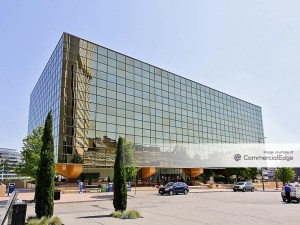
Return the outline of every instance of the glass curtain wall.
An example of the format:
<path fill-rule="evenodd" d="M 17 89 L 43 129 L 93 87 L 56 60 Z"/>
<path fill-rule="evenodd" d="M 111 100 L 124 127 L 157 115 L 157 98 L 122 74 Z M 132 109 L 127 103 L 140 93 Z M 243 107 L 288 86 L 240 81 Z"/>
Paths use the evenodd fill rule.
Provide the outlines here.
<path fill-rule="evenodd" d="M 52 110 L 53 118 L 53 126 L 54 138 L 55 152 L 56 160 L 58 160 L 58 144 L 60 125 L 60 120 L 61 88 L 62 68 L 63 46 L 64 41 L 62 36 L 57 45 L 45 67 L 41 75 L 30 96 L 29 116 L 28 127 L 28 134 L 31 134 L 34 129 L 40 126 L 44 126 L 45 120 L 50 110 Z"/>
<path fill-rule="evenodd" d="M 62 86 L 55 88 L 60 110 L 56 116 L 60 116 L 59 125 L 58 162 L 69 162 L 73 154 L 77 153 L 84 156 L 85 163 L 106 167 L 113 166 L 116 141 L 119 136 L 125 137 L 134 147 L 138 166 L 165 167 L 178 167 L 178 160 L 187 165 L 192 158 L 208 156 L 208 151 L 196 149 L 195 144 L 208 143 L 257 143 L 260 138 L 264 137 L 262 121 L 261 108 L 257 106 L 195 82 L 125 55 L 65 33 L 58 46 L 63 50 L 63 57 L 56 57 L 62 61 L 56 72 L 60 72 L 60 77 L 53 76 Z M 37 110 L 32 110 L 36 113 L 31 114 L 30 127 L 35 127 L 37 118 L 42 118 L 36 116 Z M 38 88 L 47 85 L 47 81 L 53 83 L 53 81 L 46 80 L 37 84 Z M 39 98 L 36 94 L 34 98 Z"/>
<path fill-rule="evenodd" d="M 114 164 L 114 153 L 112 149 L 115 145 L 118 136 L 122 136 L 135 145 L 137 162 L 143 166 L 172 166 L 172 154 L 182 155 L 182 157 L 192 157 L 194 149 L 182 146 L 182 144 L 215 143 L 256 143 L 263 134 L 261 108 L 213 89 L 140 61 L 103 47 L 70 35 L 65 34 L 64 40 L 63 85 L 64 104 L 61 113 L 63 119 L 61 127 L 63 131 L 60 141 L 61 151 L 65 157 L 75 152 L 83 155 L 88 162 L 105 166 Z M 69 158 L 63 158 L 64 162 Z"/>

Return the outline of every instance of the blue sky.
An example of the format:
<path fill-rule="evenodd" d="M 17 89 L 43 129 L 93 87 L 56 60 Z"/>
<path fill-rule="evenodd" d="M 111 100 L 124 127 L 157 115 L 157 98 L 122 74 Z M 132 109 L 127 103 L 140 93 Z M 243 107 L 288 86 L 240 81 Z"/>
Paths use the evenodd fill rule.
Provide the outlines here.
<path fill-rule="evenodd" d="M 102 1 L 96 0 L 84 1 L 68 0 L 60 1 L 56 0 L 48 1 L 2 1 L 0 9 L 1 48 L 0 61 L 0 125 L 0 147 L 14 148 L 21 150 L 22 140 L 27 134 L 28 111 L 30 94 L 58 41 L 64 31 L 144 61 L 262 107 L 266 143 L 300 143 L 300 75 L 300 1 L 284 0 L 225 0 L 191 0 L 187 1 L 169 0 L 140 1 L 136 0 L 120 1 Z"/>

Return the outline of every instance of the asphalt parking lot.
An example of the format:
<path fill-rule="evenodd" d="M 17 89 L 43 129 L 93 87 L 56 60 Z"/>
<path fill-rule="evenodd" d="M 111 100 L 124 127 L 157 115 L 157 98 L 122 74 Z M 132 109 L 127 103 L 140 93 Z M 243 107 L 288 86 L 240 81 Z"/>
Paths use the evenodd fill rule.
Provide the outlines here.
<path fill-rule="evenodd" d="M 294 203 L 288 204 L 281 201 L 280 192 L 234 192 L 228 191 L 210 192 L 201 192 L 193 191 L 186 195 L 161 196 L 155 191 L 139 191 L 135 196 L 134 192 L 130 192 L 128 198 L 128 209 L 137 209 L 145 218 L 133 220 L 121 220 L 112 218 L 108 215 L 114 211 L 112 203 L 112 193 L 102 194 L 104 193 L 89 193 L 96 201 L 92 201 L 69 203 L 60 203 L 58 200 L 55 204 L 55 214 L 59 216 L 65 224 L 75 225 L 76 224 L 144 224 L 160 225 L 167 224 L 189 224 L 230 225 L 253 224 L 257 225 L 294 224 L 299 224 L 298 219 L 300 208 L 300 203 Z M 34 205 L 29 203 L 28 208 L 27 215 L 34 215 Z"/>

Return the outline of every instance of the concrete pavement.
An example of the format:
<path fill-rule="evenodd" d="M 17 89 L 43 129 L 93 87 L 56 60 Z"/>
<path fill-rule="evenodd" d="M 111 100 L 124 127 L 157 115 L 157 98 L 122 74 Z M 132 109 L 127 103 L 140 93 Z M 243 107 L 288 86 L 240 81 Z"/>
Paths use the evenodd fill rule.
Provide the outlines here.
<path fill-rule="evenodd" d="M 80 193 L 61 194 L 61 199 L 55 202 L 55 215 L 59 216 L 65 224 L 75 225 L 80 224 L 147 224 L 153 225 L 168 224 L 189 224 L 232 225 L 245 224 L 272 225 L 284 223 L 287 224 L 298 224 L 296 219 L 300 204 L 289 204 L 281 203 L 280 192 L 234 192 L 229 189 L 191 189 L 189 195 L 160 196 L 155 188 L 150 190 L 141 188 L 135 193 L 134 191 L 128 192 L 128 209 L 136 209 L 141 213 L 144 218 L 133 220 L 123 220 L 112 218 L 109 216 L 114 210 L 112 202 L 113 194 L 112 192 L 99 193 L 95 192 L 79 194 Z M 19 197 L 23 200 L 33 200 L 34 192 L 19 193 Z M 28 203 L 27 217 L 35 215 L 33 203 Z M 4 199 L 0 198 L 3 202 Z"/>
<path fill-rule="evenodd" d="M 111 196 L 114 194 L 111 192 L 101 192 L 93 191 L 85 193 L 79 193 L 77 190 L 77 193 L 74 189 L 72 192 L 65 192 L 62 190 L 60 198 L 60 200 L 55 200 L 55 204 L 65 203 L 80 202 L 96 201 L 98 200 L 110 198 L 107 196 Z M 34 198 L 34 189 L 17 189 L 15 190 L 19 192 L 18 197 L 18 199 L 23 201 L 28 202 L 32 201 Z M 137 187 L 137 188 L 136 192 L 134 188 L 129 192 L 127 193 L 131 196 L 135 196 L 135 193 L 146 192 L 150 192 L 157 193 L 157 189 L 154 187 Z M 206 188 L 190 187 L 190 192 L 218 192 L 231 191 L 231 189 L 210 189 Z M 0 202 L 4 202 L 8 200 L 10 198 L 7 196 L 3 197 L 0 197 Z"/>

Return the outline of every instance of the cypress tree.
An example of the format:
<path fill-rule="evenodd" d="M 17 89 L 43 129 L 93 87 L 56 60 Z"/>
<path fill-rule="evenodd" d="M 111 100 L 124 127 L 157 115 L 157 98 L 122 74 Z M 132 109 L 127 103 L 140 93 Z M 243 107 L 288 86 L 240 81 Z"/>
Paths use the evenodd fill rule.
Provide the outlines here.
<path fill-rule="evenodd" d="M 54 180 L 55 174 L 54 151 L 54 147 L 52 121 L 52 112 L 50 111 L 46 119 L 45 124 L 44 131 L 42 139 L 43 144 L 41 149 L 39 165 L 37 172 L 37 176 L 35 192 L 35 200 L 36 202 L 35 207 L 35 211 L 38 218 L 45 216 L 50 218 L 53 214 L 54 202 Z"/>
<path fill-rule="evenodd" d="M 114 195 L 113 204 L 116 212 L 117 211 L 125 211 L 127 207 L 127 197 L 126 176 L 125 170 L 124 155 L 124 142 L 125 142 L 124 138 L 120 137 L 119 138 L 116 153 L 116 157 L 114 167 Z"/>

